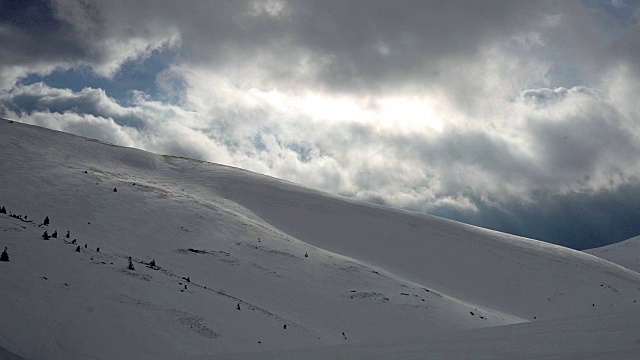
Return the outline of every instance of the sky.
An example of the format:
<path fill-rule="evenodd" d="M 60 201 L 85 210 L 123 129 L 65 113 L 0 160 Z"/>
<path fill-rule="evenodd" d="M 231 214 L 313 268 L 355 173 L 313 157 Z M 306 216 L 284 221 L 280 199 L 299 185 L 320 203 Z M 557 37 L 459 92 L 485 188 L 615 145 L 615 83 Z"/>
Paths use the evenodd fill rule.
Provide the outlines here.
<path fill-rule="evenodd" d="M 616 242 L 640 235 L 640 0 L 532 1 L 429 1 L 267 0 L 263 1 L 77 0 L 0 0 L 0 113 L 2 117 L 163 154 L 182 156 L 240 167 L 346 197 L 417 211 L 580 249 Z"/>

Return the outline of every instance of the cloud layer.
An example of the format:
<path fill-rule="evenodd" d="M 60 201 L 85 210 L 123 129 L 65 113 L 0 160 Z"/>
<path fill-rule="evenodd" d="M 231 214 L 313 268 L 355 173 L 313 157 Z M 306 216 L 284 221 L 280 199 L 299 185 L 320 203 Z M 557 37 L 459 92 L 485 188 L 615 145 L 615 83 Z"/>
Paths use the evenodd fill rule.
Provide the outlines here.
<path fill-rule="evenodd" d="M 640 187 L 640 72 L 638 6 L 632 2 L 565 2 L 381 1 L 193 1 L 183 5 L 172 1 L 24 1 L 0 18 L 0 112 L 2 116 L 128 146 L 234 165 L 347 196 L 444 216 L 580 248 L 638 235 L 640 226 L 631 226 L 640 213 L 624 194 L 637 194 Z M 108 84 L 122 72 L 147 72 L 150 59 L 173 53 L 165 67 L 154 69 L 153 94 L 139 91 L 134 81 L 127 97 L 107 93 Z M 84 72 L 104 83 L 103 87 L 69 89 L 52 86 L 49 78 L 64 71 Z M 584 219 L 602 230 L 587 232 Z M 583 210 L 591 206 L 603 206 L 611 211 Z M 620 208 L 628 209 L 620 220 Z"/>

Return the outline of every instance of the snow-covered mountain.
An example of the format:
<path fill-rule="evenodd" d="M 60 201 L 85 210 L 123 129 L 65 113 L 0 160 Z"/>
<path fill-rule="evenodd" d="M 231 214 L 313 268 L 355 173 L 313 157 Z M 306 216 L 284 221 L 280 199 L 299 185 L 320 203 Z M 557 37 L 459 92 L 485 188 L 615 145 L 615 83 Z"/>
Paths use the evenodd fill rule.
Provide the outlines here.
<path fill-rule="evenodd" d="M 435 337 L 439 333 L 458 334 L 462 330 L 529 322 L 544 324 L 562 318 L 604 317 L 608 312 L 633 311 L 640 300 L 640 274 L 579 251 L 416 213 L 352 201 L 240 169 L 188 159 L 158 155 L 2 119 L 0 123 L 0 203 L 9 214 L 0 214 L 0 249 L 7 246 L 10 261 L 0 263 L 0 351 L 30 359 L 187 358 L 191 356 L 325 346 L 379 342 L 405 343 L 404 337 Z M 42 239 L 44 230 L 58 238 Z M 126 269 L 131 256 L 135 270 Z M 41 225 L 47 216 L 51 224 Z"/>
<path fill-rule="evenodd" d="M 585 252 L 617 264 L 634 271 L 640 272 L 640 236 L 637 236 L 621 242 L 597 248 L 583 250 Z"/>

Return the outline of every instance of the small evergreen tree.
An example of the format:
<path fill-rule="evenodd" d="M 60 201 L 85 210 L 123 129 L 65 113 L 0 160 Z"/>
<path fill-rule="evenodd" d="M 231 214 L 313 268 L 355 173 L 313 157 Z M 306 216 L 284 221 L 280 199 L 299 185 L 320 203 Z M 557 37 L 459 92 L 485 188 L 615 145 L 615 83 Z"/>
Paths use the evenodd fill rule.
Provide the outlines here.
<path fill-rule="evenodd" d="M 237 310 L 241 310 L 240 303 L 238 303 L 236 308 Z"/>
<path fill-rule="evenodd" d="M 154 268 L 156 266 L 155 261 L 153 258 L 152 260 L 149 264 L 149 267 Z"/>
<path fill-rule="evenodd" d="M 128 269 L 131 270 L 135 270 L 135 269 L 133 265 L 131 257 L 129 257 L 128 260 L 129 264 L 128 262 Z"/>
<path fill-rule="evenodd" d="M 57 230 L 56 230 L 52 233 L 51 237 L 53 238 L 57 238 Z"/>
<path fill-rule="evenodd" d="M 4 206 L 3 205 L 0 209 L 0 213 L 5 214 L 7 214 L 7 212 Z"/>
<path fill-rule="evenodd" d="M 70 231 L 68 230 L 66 234 L 66 238 L 70 238 Z"/>
<path fill-rule="evenodd" d="M 97 247 L 96 252 L 100 252 L 100 247 Z"/>
<path fill-rule="evenodd" d="M 77 246 L 75 251 L 78 252 L 80 252 L 81 249 L 80 246 Z"/>
<path fill-rule="evenodd" d="M 48 217 L 49 216 L 45 217 L 43 224 L 44 225 L 49 225 L 50 221 Z"/>
<path fill-rule="evenodd" d="M 0 256 L 0 261 L 8 262 L 9 261 L 9 257 L 7 251 L 7 247 L 5 247 L 1 255 Z"/>
<path fill-rule="evenodd" d="M 117 188 L 113 188 L 115 189 L 112 191 L 117 192 Z"/>
<path fill-rule="evenodd" d="M 308 253 L 306 251 L 304 257 L 309 257 Z"/>
<path fill-rule="evenodd" d="M 50 238 L 50 237 L 47 232 L 48 231 L 44 231 L 43 235 L 42 236 L 43 239 L 45 240 L 49 240 Z"/>

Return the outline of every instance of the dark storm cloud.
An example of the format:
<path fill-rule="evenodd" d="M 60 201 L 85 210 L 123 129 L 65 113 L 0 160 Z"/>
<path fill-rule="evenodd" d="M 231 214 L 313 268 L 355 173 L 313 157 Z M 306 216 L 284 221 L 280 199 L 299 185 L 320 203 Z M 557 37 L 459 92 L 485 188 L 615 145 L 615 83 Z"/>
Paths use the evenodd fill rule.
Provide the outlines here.
<path fill-rule="evenodd" d="M 615 104 L 608 100 L 604 92 L 584 87 L 530 90 L 523 92 L 523 99 L 536 105 L 537 114 L 532 114 L 528 120 L 527 131 L 534 140 L 533 144 L 543 169 L 561 182 L 569 178 L 579 182 L 580 177 L 587 179 L 594 173 L 616 172 L 623 175 L 625 168 L 636 168 L 632 164 L 636 163 L 636 154 L 640 153 L 640 145 L 637 141 L 637 127 L 633 125 L 633 120 L 628 118 L 616 108 Z M 572 106 L 574 110 L 566 111 L 564 106 Z M 558 185 L 558 182 L 547 182 L 551 186 Z M 552 111 L 544 112 L 547 108 Z"/>
<path fill-rule="evenodd" d="M 629 0 L 631 1 L 619 1 L 605 2 L 601 5 L 606 8 L 615 18 L 626 25 L 619 36 L 608 46 L 608 53 L 614 58 L 618 57 L 631 64 L 640 72 L 640 7 L 638 1 Z"/>
<path fill-rule="evenodd" d="M 344 89 L 434 81 L 449 61 L 470 60 L 482 49 L 496 41 L 502 41 L 522 31 L 533 29 L 546 18 L 569 6 L 547 1 L 541 3 L 488 1 L 431 1 L 363 1 L 191 1 L 187 4 L 170 1 L 94 1 L 55 1 L 5 2 L 6 17 L 1 34 L 5 51 L 0 59 L 4 64 L 17 65 L 65 62 L 98 66 L 113 61 L 114 56 L 123 52 L 117 45 L 133 38 L 158 42 L 176 32 L 182 40 L 182 55 L 190 62 L 221 68 L 245 62 L 271 67 L 272 79 L 295 77 L 299 68 L 310 62 L 316 68 L 314 76 L 304 79 L 322 85 Z"/>
<path fill-rule="evenodd" d="M 634 23 L 619 40 L 612 44 L 609 48 L 614 58 L 622 59 L 625 62 L 632 65 L 635 71 L 636 79 L 640 78 L 640 22 L 638 18 L 634 18 Z"/>
<path fill-rule="evenodd" d="M 638 235 L 638 221 L 640 217 L 640 204 L 637 200 L 640 195 L 640 183 L 637 178 L 634 182 L 626 184 L 614 190 L 604 190 L 589 192 L 556 195 L 542 194 L 538 196 L 533 204 L 520 202 L 516 199 L 501 203 L 501 207 L 488 206 L 486 202 L 479 199 L 474 200 L 480 209 L 476 211 L 467 211 L 443 206 L 433 210 L 433 214 L 463 222 L 517 235 L 546 241 L 581 250 L 600 246 L 628 239 Z"/>
<path fill-rule="evenodd" d="M 151 0 L 0 2 L 0 115 L 129 146 L 235 165 L 347 196 L 447 216 L 480 225 L 579 247 L 632 233 L 637 227 L 625 219 L 616 231 L 614 216 L 638 214 L 628 199 L 638 198 L 640 169 L 639 40 L 637 3 L 626 1 L 331 1 L 194 1 Z"/>
<path fill-rule="evenodd" d="M 120 65 L 127 60 L 147 55 L 155 49 L 170 45 L 176 41 L 176 36 L 168 31 L 151 31 L 143 20 L 137 29 L 122 28 L 107 21 L 106 15 L 99 6 L 100 2 L 82 1 L 31 0 L 19 1 L 0 1 L 0 89 L 10 87 L 18 80 L 30 74 L 46 75 L 57 69 L 84 69 L 109 77 L 113 75 Z"/>
<path fill-rule="evenodd" d="M 497 41 L 505 40 L 523 29 L 533 28 L 547 16 L 553 15 L 560 7 L 550 2 L 535 3 L 492 1 L 430 1 L 408 1 L 400 2 L 378 1 L 359 2 L 353 1 L 328 1 L 324 2 L 293 2 L 293 13 L 301 18 L 294 23 L 297 43 L 317 53 L 330 55 L 330 59 L 326 67 L 322 69 L 321 78 L 329 83 L 339 85 L 402 84 L 408 81 L 422 83 L 436 80 L 446 61 L 456 62 L 475 57 L 478 52 Z"/>
<path fill-rule="evenodd" d="M 587 176 L 600 169 L 595 168 L 600 165 L 618 163 L 618 164 L 635 161 L 635 154 L 640 154 L 640 148 L 633 134 L 623 128 L 618 114 L 610 109 L 592 109 L 591 113 L 565 118 L 564 122 L 548 121 L 535 121 L 531 126 L 531 135 L 535 137 L 536 141 L 535 145 L 544 164 L 545 169 L 559 177 L 565 174 Z"/>
<path fill-rule="evenodd" d="M 534 42 L 544 33 L 544 47 L 588 59 L 612 60 L 599 55 L 608 45 L 625 61 L 636 61 L 637 25 L 620 25 L 613 45 L 608 38 L 597 42 L 578 31 L 568 31 L 564 25 L 569 24 L 580 29 L 589 29 L 591 24 L 611 25 L 606 16 L 591 14 L 580 2 L 428 1 L 191 1 L 187 4 L 164 0 L 110 1 L 52 1 L 29 2 L 25 5 L 5 5 L 10 14 L 2 32 L 7 49 L 0 61 L 12 65 L 38 64 L 56 66 L 90 66 L 112 69 L 127 58 L 141 56 L 164 43 L 180 47 L 181 60 L 193 66 L 201 66 L 235 75 L 242 82 L 266 86 L 286 86 L 300 89 L 306 86 L 321 86 L 331 90 L 379 92 L 392 87 L 400 89 L 446 89 L 461 100 L 474 101 L 468 91 L 479 77 L 475 70 L 467 64 L 481 61 L 487 50 L 509 41 Z M 545 60 L 546 55 L 534 52 L 527 55 L 533 60 Z M 565 46 L 568 42 L 580 45 L 575 51 Z M 101 70 L 104 75 L 113 75 L 109 70 Z"/>
<path fill-rule="evenodd" d="M 38 0 L 10 1 L 6 0 L 0 3 L 0 43 L 2 47 L 0 54 L 0 65 L 26 65 L 47 62 L 67 61 L 74 62 L 80 59 L 90 59 L 89 49 L 82 35 L 69 24 L 56 18 L 52 6 L 48 1 Z"/>

